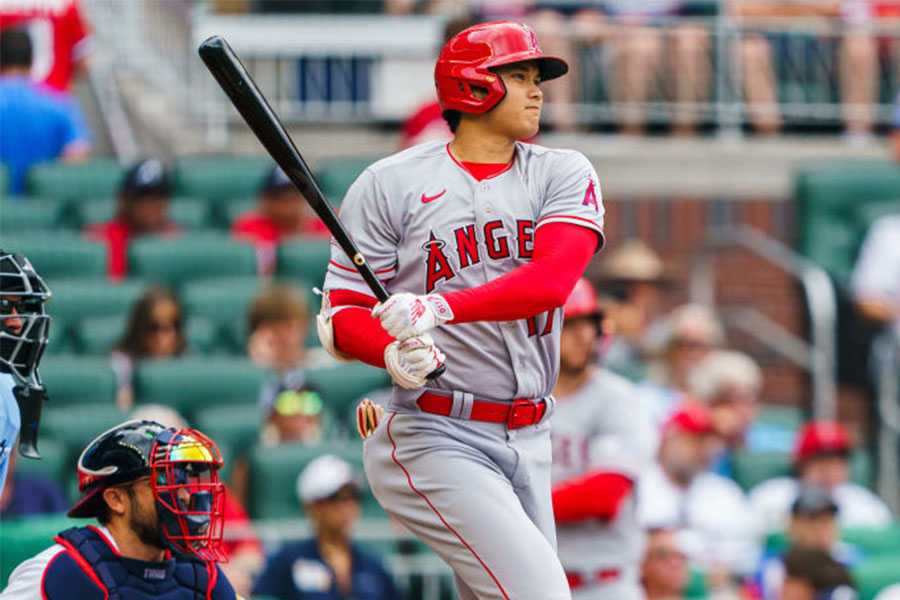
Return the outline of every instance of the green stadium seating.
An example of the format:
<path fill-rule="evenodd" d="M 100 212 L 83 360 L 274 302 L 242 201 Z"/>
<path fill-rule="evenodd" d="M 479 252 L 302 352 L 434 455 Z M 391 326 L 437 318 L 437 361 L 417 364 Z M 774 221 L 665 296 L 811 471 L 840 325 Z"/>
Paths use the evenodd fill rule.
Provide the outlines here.
<path fill-rule="evenodd" d="M 784 453 L 760 453 L 736 452 L 732 458 L 731 465 L 733 479 L 746 491 L 765 480 L 776 477 L 790 476 L 793 472 L 791 455 Z M 858 450 L 851 456 L 851 480 L 861 485 L 870 486 L 872 478 L 872 470 L 871 459 L 864 450 Z"/>
<path fill-rule="evenodd" d="M 335 205 L 340 205 L 349 187 L 367 167 L 376 161 L 379 157 L 357 157 L 325 161 L 316 172 L 316 179 L 329 202 Z"/>
<path fill-rule="evenodd" d="M 4 165 L 0 164 L 0 193 L 5 195 L 8 190 L 9 182 L 9 174 L 7 169 Z"/>
<path fill-rule="evenodd" d="M 260 387 L 267 375 L 247 360 L 221 357 L 216 358 L 188 356 L 164 361 L 146 361 L 137 366 L 135 382 L 136 399 L 142 403 L 159 403 L 174 407 L 190 419 L 195 412 L 208 407 L 239 404 L 250 405 L 256 403 Z"/>
<path fill-rule="evenodd" d="M 875 557 L 866 560 L 852 571 L 859 595 L 860 600 L 873 600 L 879 592 L 890 585 L 900 582 L 900 554 Z"/>
<path fill-rule="evenodd" d="M 66 206 L 65 201 L 51 198 L 21 197 L 14 198 L 0 195 L 0 234 L 14 234 L 27 231 L 55 229 L 63 226 Z"/>
<path fill-rule="evenodd" d="M 757 417 L 757 421 L 764 423 L 783 427 L 797 431 L 806 419 L 802 410 L 796 407 L 776 406 L 768 406 L 764 405 L 759 408 Z"/>
<path fill-rule="evenodd" d="M 900 210 L 900 166 L 889 161 L 843 161 L 837 162 L 831 161 L 810 165 L 799 170 L 795 177 L 796 220 L 798 229 L 798 246 L 801 252 L 827 269 L 843 283 L 848 281 L 860 242 L 867 226 L 854 216 L 859 207 L 881 205 L 892 207 L 894 211 Z"/>
<path fill-rule="evenodd" d="M 209 157 L 199 156 L 197 157 L 184 157 L 177 160 L 174 171 L 175 188 L 178 194 L 212 200 L 220 200 L 237 197 L 251 197 L 255 196 L 265 176 L 274 165 L 270 158 L 259 156 L 231 156 Z"/>
<path fill-rule="evenodd" d="M 76 473 L 76 463 L 71 462 L 71 453 L 66 444 L 61 441 L 45 436 L 40 436 L 38 442 L 38 449 L 42 458 L 38 460 L 26 459 L 18 457 L 16 465 L 16 474 L 38 476 L 54 482 L 60 482 Z"/>
<path fill-rule="evenodd" d="M 49 407 L 69 408 L 75 405 L 94 405 L 99 404 L 114 407 L 116 391 L 116 379 L 106 359 L 80 356 L 55 356 L 49 355 L 41 361 L 40 372 L 50 398 Z"/>
<path fill-rule="evenodd" d="M 74 323 L 81 319 L 102 316 L 125 316 L 129 314 L 146 289 L 147 283 L 134 278 L 116 283 L 110 283 L 104 280 L 89 280 L 72 279 L 56 282 L 51 288 L 53 298 L 47 306 L 48 313 L 55 319 L 59 319 L 68 323 Z"/>
<path fill-rule="evenodd" d="M 162 281 L 173 285 L 186 284 L 199 279 L 234 276 L 251 276 L 256 274 L 256 255 L 252 245 L 235 242 L 225 234 L 205 232 L 176 238 L 146 238 L 135 241 L 129 249 L 129 262 L 131 275 L 154 281 Z"/>
<path fill-rule="evenodd" d="M 301 241 L 296 241 L 282 245 L 278 248 L 277 272 L 280 277 L 303 280 L 321 286 L 324 280 L 331 254 L 330 241 L 319 238 L 308 238 Z"/>
<path fill-rule="evenodd" d="M 331 414 L 337 416 L 351 432 L 356 432 L 355 417 L 352 408 L 353 404 L 364 394 L 390 385 L 390 379 L 386 371 L 358 362 L 311 369 L 307 370 L 307 384 L 318 391 L 322 396 L 327 408 Z"/>
<path fill-rule="evenodd" d="M 169 214 L 171 219 L 184 229 L 197 229 L 210 228 L 214 226 L 211 207 L 209 202 L 202 199 L 186 197 L 173 197 L 170 202 Z M 115 216 L 117 202 L 116 198 L 94 198 L 81 200 L 73 203 L 73 208 L 77 215 L 77 220 L 82 226 L 92 224 L 107 222 Z"/>
<path fill-rule="evenodd" d="M 58 533 L 73 526 L 82 526 L 91 521 L 69 519 L 63 516 L 43 516 L 18 519 L 4 519 L 2 525 L 2 536 L 0 536 L 0 588 L 6 587 L 9 576 L 17 565 L 34 556 L 52 545 L 54 536 Z"/>
<path fill-rule="evenodd" d="M 846 529 L 841 532 L 841 539 L 857 547 L 867 554 L 874 556 L 889 555 L 900 556 L 900 521 L 896 521 L 887 528 L 854 528 Z"/>
<path fill-rule="evenodd" d="M 24 234 L 5 234 L 2 241 L 4 250 L 24 253 L 54 292 L 54 285 L 58 279 L 85 277 L 103 278 L 106 274 L 107 261 L 105 245 L 87 241 L 75 232 L 51 232 L 47 231 Z"/>
<path fill-rule="evenodd" d="M 26 175 L 26 191 L 31 195 L 70 199 L 116 196 L 124 174 L 124 168 L 113 159 L 96 159 L 80 164 L 46 163 L 32 167 Z"/>
<path fill-rule="evenodd" d="M 253 209 L 257 204 L 256 198 L 252 197 L 242 198 L 232 198 L 224 201 L 219 204 L 219 222 L 225 227 L 230 227 L 235 220 L 244 213 Z"/>
<path fill-rule="evenodd" d="M 197 410 L 193 422 L 197 429 L 205 433 L 219 445 L 230 447 L 235 454 L 244 454 L 246 450 L 254 446 L 259 438 L 262 422 L 259 406 L 255 403 L 251 404 L 232 406 L 213 406 Z"/>
<path fill-rule="evenodd" d="M 41 435 L 59 440 L 67 445 L 72 457 L 70 464 L 74 463 L 85 447 L 94 439 L 106 431 L 128 420 L 128 416 L 117 409 L 115 405 L 99 404 L 77 406 L 55 407 L 48 404 L 41 418 Z"/>
<path fill-rule="evenodd" d="M 128 319 L 127 315 L 112 315 L 107 317 L 94 317 L 81 320 L 74 328 L 73 336 L 76 345 L 80 352 L 93 355 L 104 355 L 111 351 L 115 344 L 120 341 L 124 334 Z M 189 351 L 207 354 L 218 351 L 221 347 L 217 328 L 213 322 L 203 317 L 187 317 L 185 324 L 185 334 Z"/>
<path fill-rule="evenodd" d="M 362 442 L 342 442 L 324 442 L 314 445 L 297 445 L 257 446 L 250 451 L 250 488 L 251 492 L 248 504 L 248 510 L 252 518 L 283 518 L 300 517 L 301 510 L 296 491 L 296 484 L 299 473 L 312 459 L 325 454 L 334 454 L 349 462 L 353 467 L 363 491 L 363 512 L 364 516 L 383 517 L 384 513 L 368 489 L 363 473 L 362 462 Z"/>

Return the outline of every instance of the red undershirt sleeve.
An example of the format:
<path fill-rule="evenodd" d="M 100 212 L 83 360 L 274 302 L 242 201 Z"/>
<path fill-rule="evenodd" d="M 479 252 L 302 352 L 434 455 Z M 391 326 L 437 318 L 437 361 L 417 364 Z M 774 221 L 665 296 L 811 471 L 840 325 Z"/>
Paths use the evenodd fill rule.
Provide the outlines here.
<path fill-rule="evenodd" d="M 595 471 L 578 477 L 558 483 L 552 490 L 552 500 L 555 518 L 558 523 L 577 522 L 592 518 L 611 520 L 617 516 L 624 501 L 630 494 L 634 485 L 633 481 L 621 474 Z"/>
<path fill-rule="evenodd" d="M 480 286 L 441 294 L 450 306 L 455 316 L 451 323 L 459 323 L 481 321 L 508 321 L 528 318 L 562 306 L 586 268 L 598 247 L 598 234 L 588 228 L 568 223 L 549 223 L 536 230 L 532 261 L 518 267 L 506 274 Z"/>
<path fill-rule="evenodd" d="M 384 354 L 385 347 L 395 340 L 383 328 L 379 319 L 372 317 L 371 312 L 377 301 L 374 297 L 354 291 L 337 289 L 329 292 L 329 299 L 333 307 L 344 307 L 333 314 L 332 323 L 334 334 L 334 344 L 338 350 L 367 364 L 385 369 Z"/>

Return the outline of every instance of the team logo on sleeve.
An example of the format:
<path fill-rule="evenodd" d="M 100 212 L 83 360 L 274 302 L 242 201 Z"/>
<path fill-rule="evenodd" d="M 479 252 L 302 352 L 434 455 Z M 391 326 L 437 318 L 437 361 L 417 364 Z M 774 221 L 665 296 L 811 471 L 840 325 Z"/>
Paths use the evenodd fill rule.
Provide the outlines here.
<path fill-rule="evenodd" d="M 596 193 L 594 181 L 589 177 L 588 179 L 588 183 L 583 202 L 582 201 L 582 206 L 593 206 L 594 210 L 599 213 L 599 206 Z"/>

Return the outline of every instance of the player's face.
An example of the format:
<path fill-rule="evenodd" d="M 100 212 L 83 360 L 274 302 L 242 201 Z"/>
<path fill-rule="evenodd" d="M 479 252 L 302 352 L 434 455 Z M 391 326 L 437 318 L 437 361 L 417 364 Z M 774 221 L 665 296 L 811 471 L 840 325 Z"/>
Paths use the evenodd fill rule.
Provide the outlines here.
<path fill-rule="evenodd" d="M 506 95 L 494 108 L 484 115 L 489 125 L 490 129 L 506 136 L 513 140 L 530 138 L 538 134 L 543 101 L 543 96 L 540 86 L 540 72 L 533 60 L 495 68 L 493 71 L 500 76 L 506 88 Z"/>
<path fill-rule="evenodd" d="M 560 344 L 560 368 L 564 373 L 572 375 L 583 371 L 595 360 L 598 340 L 598 328 L 596 320 L 591 317 L 579 317 L 565 320 L 561 335 Z"/>
<path fill-rule="evenodd" d="M 19 296 L 4 296 L 3 301 L 4 305 L 2 311 L 2 325 L 5 330 L 14 335 L 20 335 L 24 326 L 23 319 L 17 315 L 20 314 L 15 304 L 23 299 Z"/>
<path fill-rule="evenodd" d="M 162 540 L 154 498 L 149 477 L 144 477 L 122 487 L 124 493 L 121 498 L 124 510 L 124 518 L 129 527 L 143 544 L 162 549 L 164 545 Z"/>

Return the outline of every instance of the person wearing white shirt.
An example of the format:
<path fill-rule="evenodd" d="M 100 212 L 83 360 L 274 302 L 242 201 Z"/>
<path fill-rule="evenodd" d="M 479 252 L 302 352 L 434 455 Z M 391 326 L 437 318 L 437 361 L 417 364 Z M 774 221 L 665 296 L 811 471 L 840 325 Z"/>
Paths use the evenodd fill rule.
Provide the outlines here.
<path fill-rule="evenodd" d="M 863 315 L 875 321 L 891 326 L 897 336 L 900 336 L 900 246 L 897 242 L 900 238 L 900 213 L 880 217 L 870 227 L 861 248 L 852 276 L 851 284 L 854 298 L 858 308 Z"/>

